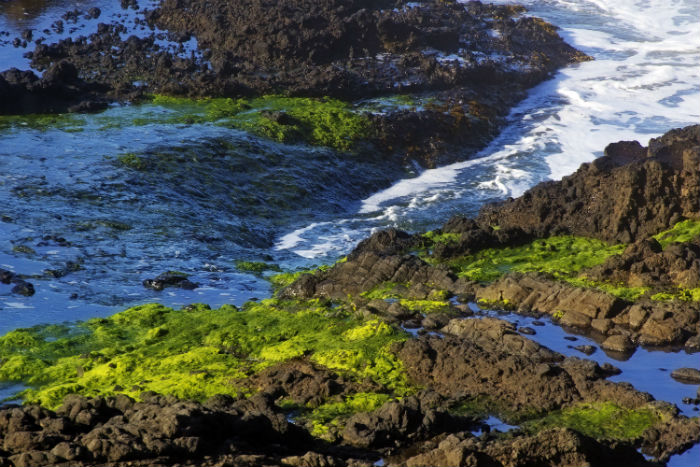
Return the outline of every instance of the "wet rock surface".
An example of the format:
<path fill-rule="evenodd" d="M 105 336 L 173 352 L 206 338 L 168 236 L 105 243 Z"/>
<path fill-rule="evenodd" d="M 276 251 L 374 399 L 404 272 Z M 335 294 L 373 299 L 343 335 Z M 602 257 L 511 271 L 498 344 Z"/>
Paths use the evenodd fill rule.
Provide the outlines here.
<path fill-rule="evenodd" d="M 646 238 L 668 228 L 684 218 L 695 218 L 700 210 L 700 125 L 671 131 L 650 141 L 647 148 L 636 142 L 621 142 L 608 145 L 604 156 L 589 164 L 585 164 L 575 173 L 557 182 L 547 182 L 534 187 L 518 199 L 483 208 L 478 218 L 480 226 L 497 225 L 503 228 L 520 228 L 539 237 L 557 234 L 569 234 L 598 238 L 606 241 L 627 243 Z"/>
<path fill-rule="evenodd" d="M 187 276 L 182 273 L 169 271 L 158 275 L 155 279 L 145 279 L 143 282 L 143 286 L 158 291 L 160 291 L 167 287 L 175 287 L 190 290 L 197 288 L 197 284 L 189 280 Z"/>
<path fill-rule="evenodd" d="M 426 168 L 466 158 L 495 137 L 511 106 L 525 96 L 525 91 L 567 64 L 591 59 L 565 43 L 551 24 L 523 15 L 523 7 L 432 1 L 415 4 L 401 0 L 369 2 L 363 0 L 311 2 L 299 0 L 269 3 L 261 0 L 197 2 L 199 1 L 162 1 L 152 10 L 142 10 L 133 26 L 152 30 L 136 33 L 120 21 L 99 24 L 89 36 L 69 37 L 55 43 L 43 41 L 27 54 L 33 67 L 45 74 L 40 78 L 30 71 L 9 70 L 0 77 L 0 114 L 101 110 L 110 101 L 136 101 L 151 93 L 196 97 L 237 97 L 273 94 L 338 98 L 351 101 L 408 93 L 426 99 L 405 102 L 390 112 L 372 112 L 369 139 L 380 152 L 418 161 Z"/>
<path fill-rule="evenodd" d="M 700 440 L 700 423 L 626 384 L 606 380 L 620 370 L 587 360 L 560 355 L 526 337 L 538 331 L 491 318 L 464 319 L 474 314 L 465 303 L 473 299 L 525 313 L 547 313 L 564 325 L 600 335 L 602 348 L 623 354 L 640 345 L 675 346 L 697 351 L 700 313 L 697 302 L 626 301 L 609 292 L 572 285 L 545 274 L 509 274 L 484 285 L 459 276 L 447 262 L 489 248 L 522 245 L 535 238 L 558 234 L 583 235 L 608 241 L 630 243 L 627 251 L 586 272 L 588 279 L 654 287 L 698 287 L 698 240 L 694 239 L 666 248 L 648 237 L 684 218 L 696 218 L 700 207 L 700 127 L 689 127 L 650 141 L 648 149 L 633 141 L 608 145 L 605 156 L 561 181 L 542 184 L 518 199 L 485 208 L 476 220 L 454 217 L 441 230 L 457 240 L 433 243 L 394 229 L 374 234 L 336 267 L 303 275 L 278 295 L 283 298 L 320 298 L 346 302 L 359 315 L 418 330 L 418 336 L 392 346 L 417 393 L 388 401 L 373 409 L 357 411 L 329 430 L 333 444 L 312 436 L 310 426 L 296 425 L 285 404 L 304 410 L 359 393 L 385 390 L 371 380 L 354 380 L 297 356 L 289 362 L 260 370 L 245 383 L 253 395 L 244 400 L 218 396 L 200 404 L 146 393 L 138 403 L 124 396 L 89 399 L 70 395 L 56 412 L 33 406 L 0 409 L 0 465 L 339 465 L 372 465 L 381 455 L 398 465 L 651 465 L 636 449 L 663 461 Z M 156 10 L 145 13 L 144 22 L 167 29 L 172 39 L 182 44 L 195 36 L 201 55 L 188 57 L 159 49 L 158 34 L 124 39 L 125 27 L 119 24 L 101 24 L 93 36 L 37 45 L 31 56 L 42 77 L 12 69 L 0 74 L 0 113 L 97 111 L 114 99 L 137 100 L 147 93 L 235 97 L 278 92 L 296 96 L 332 96 L 352 100 L 403 93 L 432 93 L 437 103 L 371 117 L 375 133 L 369 139 L 384 152 L 399 152 L 430 167 L 463 156 L 445 151 L 454 144 L 472 151 L 493 137 L 507 111 L 531 87 L 563 65 L 587 58 L 564 44 L 550 24 L 521 15 L 521 8 L 434 1 L 417 5 L 401 1 L 280 1 L 205 2 L 165 0 Z M 612 439 L 554 425 L 531 429 L 524 423 L 602 402 L 652 418 L 639 433 Z M 524 426 L 505 436 L 471 434 L 490 413 Z M 147 288 L 196 287 L 185 275 L 169 272 L 143 282 Z M 13 292 L 30 296 L 31 284 L 0 270 L 3 283 L 14 281 Z M 697 369 L 676 369 L 675 378 L 697 384 Z M 264 117 L 282 125 L 295 124 L 285 112 L 269 112 Z M 72 12 L 63 18 L 68 23 L 82 13 Z M 32 31 L 24 32 L 22 40 L 32 40 Z M 86 13 L 97 19 L 100 10 Z"/>

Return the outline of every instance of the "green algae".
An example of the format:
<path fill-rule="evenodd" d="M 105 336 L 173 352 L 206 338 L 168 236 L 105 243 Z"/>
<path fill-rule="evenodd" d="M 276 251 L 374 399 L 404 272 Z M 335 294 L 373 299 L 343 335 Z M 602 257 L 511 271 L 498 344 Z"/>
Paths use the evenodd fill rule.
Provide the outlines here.
<path fill-rule="evenodd" d="M 249 302 L 240 309 L 226 305 L 214 311 L 205 305 L 195 305 L 176 310 L 156 304 L 137 306 L 111 316 L 68 325 L 41 326 L 13 331 L 0 338 L 0 380 L 22 382 L 30 387 L 21 394 L 26 401 L 39 403 L 48 407 L 57 407 L 66 394 L 75 393 L 91 396 L 124 393 L 137 398 L 142 391 L 149 390 L 188 399 L 201 400 L 216 394 L 238 395 L 246 392 L 236 383 L 269 366 L 295 358 L 303 357 L 357 381 L 371 381 L 396 395 L 411 391 L 403 365 L 389 350 L 391 343 L 407 339 L 407 335 L 378 320 L 364 321 L 354 315 L 320 301 L 282 301 L 271 299 L 259 303 Z"/>
<path fill-rule="evenodd" d="M 424 300 L 402 299 L 398 302 L 410 311 L 416 311 L 425 314 L 443 312 L 448 312 L 451 310 L 451 306 L 449 302 L 445 300 Z"/>
<path fill-rule="evenodd" d="M 538 431 L 545 428 L 553 426 L 570 428 L 588 436 L 598 439 L 633 440 L 639 438 L 645 431 L 663 420 L 665 414 L 652 407 L 641 407 L 633 409 L 621 407 L 613 402 L 599 402 L 595 403 L 584 403 L 553 412 L 542 418 L 528 423 L 526 429 Z"/>
<path fill-rule="evenodd" d="M 301 270 L 303 271 L 289 272 L 284 272 L 277 274 L 271 275 L 268 279 L 274 288 L 277 289 L 283 288 L 290 285 L 294 282 L 300 277 L 304 274 L 311 274 L 311 272 L 307 270 Z"/>
<path fill-rule="evenodd" d="M 610 245 L 599 240 L 584 237 L 564 236 L 557 236 L 544 239 L 539 239 L 523 246 L 499 248 L 488 248 L 471 255 L 452 261 L 450 265 L 458 275 L 475 281 L 490 282 L 509 272 L 542 272 L 551 274 L 556 277 L 570 277 L 582 270 L 601 264 L 609 257 L 623 252 L 626 245 Z"/>
<path fill-rule="evenodd" d="M 700 220 L 690 219 L 676 223 L 671 229 L 664 231 L 654 236 L 655 239 L 665 248 L 672 243 L 688 242 L 700 236 Z"/>
<path fill-rule="evenodd" d="M 357 142 L 368 137 L 371 127 L 366 112 L 346 102 L 329 98 L 307 98 L 270 95 L 253 98 L 204 98 L 200 99 L 155 95 L 147 102 L 138 105 L 121 107 L 119 113 L 109 110 L 96 114 L 87 115 L 73 114 L 45 114 L 14 116 L 0 116 L 0 131 L 18 128 L 31 128 L 39 131 L 58 130 L 66 132 L 78 132 L 89 128 L 101 131 L 151 125 L 179 125 L 212 124 L 243 130 L 262 137 L 285 143 L 305 143 L 333 148 L 342 151 L 351 150 Z M 133 154 L 123 154 L 117 158 L 125 166 L 138 170 L 145 170 L 147 162 Z"/>
<path fill-rule="evenodd" d="M 27 128 L 39 131 L 46 131 L 56 129 L 66 132 L 82 132 L 86 124 L 87 117 L 80 114 L 67 113 L 63 114 L 40 114 L 18 115 L 0 116 L 0 130 L 6 130 L 20 128 Z"/>
<path fill-rule="evenodd" d="M 117 156 L 117 160 L 123 165 L 129 168 L 139 171 L 143 171 L 149 168 L 149 163 L 147 159 L 134 153 L 126 153 Z"/>
<path fill-rule="evenodd" d="M 689 301 L 700 302 L 700 288 L 686 289 L 688 288 L 679 288 L 678 290 L 671 292 L 662 292 L 654 294 L 650 298 L 655 301 Z"/>
<path fill-rule="evenodd" d="M 357 141 L 366 137 L 370 128 L 368 118 L 347 103 L 336 99 L 324 98 L 302 98 L 271 95 L 250 99 L 213 98 L 199 99 L 190 99 L 157 95 L 153 97 L 152 103 L 174 111 L 163 118 L 169 123 L 183 123 L 188 124 L 213 122 L 217 124 L 247 131 L 262 137 L 285 143 L 306 142 L 310 144 L 329 147 L 343 151 L 351 150 Z M 134 124 L 146 124 L 135 120 Z"/>
<path fill-rule="evenodd" d="M 390 299 L 397 299 L 403 297 L 410 287 L 410 283 L 386 282 L 377 285 L 371 289 L 360 294 L 363 297 L 370 300 L 377 299 L 383 300 Z"/>
<path fill-rule="evenodd" d="M 266 271 L 270 271 L 281 272 L 281 268 L 277 265 L 264 262 L 254 261 L 244 261 L 236 261 L 235 264 L 236 268 L 240 271 L 246 272 L 250 272 L 256 274 L 261 274 Z"/>
<path fill-rule="evenodd" d="M 456 243 L 461 239 L 461 234 L 451 233 L 445 233 L 434 231 L 429 231 L 422 234 L 422 238 L 426 240 L 427 246 L 429 248 L 439 243 L 447 244 Z"/>
<path fill-rule="evenodd" d="M 366 412 L 370 412 L 379 408 L 385 403 L 393 398 L 392 396 L 384 393 L 361 392 L 347 396 L 340 401 L 330 401 L 320 405 L 301 417 L 300 418 L 308 422 L 311 427 L 311 433 L 315 436 L 330 440 L 332 441 L 331 428 L 339 428 L 351 416 L 357 413 Z"/>
<path fill-rule="evenodd" d="M 650 287 L 639 286 L 635 287 L 630 287 L 623 284 L 615 284 L 607 282 L 594 281 L 582 276 L 580 277 L 572 277 L 563 279 L 567 282 L 572 285 L 583 288 L 593 288 L 610 294 L 627 301 L 634 302 L 647 295 L 651 289 Z"/>
<path fill-rule="evenodd" d="M 21 245 L 17 245 L 13 246 L 12 251 L 14 253 L 19 253 L 29 255 L 33 255 L 37 253 L 34 249 L 27 245 L 19 244 Z"/>

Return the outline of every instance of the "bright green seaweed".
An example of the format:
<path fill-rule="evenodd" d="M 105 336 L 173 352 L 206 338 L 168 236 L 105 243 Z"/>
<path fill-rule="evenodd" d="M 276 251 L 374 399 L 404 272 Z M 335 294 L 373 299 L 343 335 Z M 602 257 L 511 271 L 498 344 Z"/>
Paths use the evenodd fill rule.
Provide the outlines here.
<path fill-rule="evenodd" d="M 654 237 L 664 248 L 672 243 L 681 242 L 687 242 L 695 238 L 700 237 L 700 220 L 690 219 L 676 223 L 671 229 L 664 231 L 654 236 Z"/>
<path fill-rule="evenodd" d="M 358 140 L 366 137 L 369 129 L 369 120 L 364 114 L 354 111 L 350 104 L 335 99 L 325 98 L 301 98 L 270 95 L 251 99 L 209 98 L 205 99 L 192 99 L 163 96 L 155 96 L 152 103 L 169 109 L 174 112 L 167 118 L 169 123 L 200 123 L 211 122 L 244 130 L 266 138 L 285 143 L 304 142 L 345 151 L 351 149 Z"/>
<path fill-rule="evenodd" d="M 454 261 L 450 264 L 457 272 L 459 276 L 465 277 L 471 280 L 488 282 L 492 281 L 509 272 L 542 272 L 549 273 L 557 277 L 569 277 L 584 269 L 601 264 L 609 257 L 624 251 L 625 245 L 609 245 L 599 240 L 584 237 L 564 236 L 558 236 L 545 239 L 539 239 L 523 246 L 485 249 Z"/>
<path fill-rule="evenodd" d="M 347 312 L 320 301 L 283 301 L 271 299 L 259 303 L 249 302 L 239 310 L 230 305 L 213 311 L 203 304 L 176 310 L 155 304 L 134 307 L 107 318 L 94 319 L 71 326 L 63 325 L 40 326 L 13 331 L 0 338 L 0 381 L 22 381 L 30 387 L 21 394 L 28 401 L 55 408 L 66 394 L 75 393 L 91 396 L 124 393 L 134 397 L 147 390 L 200 401 L 215 394 L 241 394 L 244 390 L 241 380 L 269 366 L 295 358 L 305 358 L 359 381 L 368 380 L 380 385 L 389 393 L 404 394 L 411 390 L 402 364 L 389 350 L 390 343 L 406 339 L 405 334 L 378 320 L 364 321 Z"/>
<path fill-rule="evenodd" d="M 359 412 L 370 412 L 380 407 L 386 402 L 393 398 L 387 394 L 377 393 L 359 392 L 346 397 L 341 401 L 330 401 L 315 408 L 308 413 L 305 417 L 311 425 L 311 433 L 315 436 L 330 439 L 328 435 L 331 427 L 337 427 L 350 416 Z"/>
<path fill-rule="evenodd" d="M 649 407 L 642 407 L 633 409 L 621 407 L 611 402 L 601 402 L 597 403 L 584 403 L 553 412 L 541 419 L 527 423 L 528 428 L 537 430 L 552 426 L 557 426 L 570 428 L 588 436 L 598 439 L 613 439 L 626 440 L 639 438 L 644 431 L 663 420 L 664 414 L 655 408 Z"/>

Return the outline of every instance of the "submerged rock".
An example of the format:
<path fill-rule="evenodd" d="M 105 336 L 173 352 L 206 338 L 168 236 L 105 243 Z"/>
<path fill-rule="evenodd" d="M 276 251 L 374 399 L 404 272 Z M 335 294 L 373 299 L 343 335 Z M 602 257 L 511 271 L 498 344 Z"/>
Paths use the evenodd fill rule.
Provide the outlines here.
<path fill-rule="evenodd" d="M 682 368 L 674 370 L 671 374 L 671 377 L 681 382 L 692 384 L 700 384 L 700 370 L 693 368 Z"/>
<path fill-rule="evenodd" d="M 184 273 L 169 271 L 159 275 L 154 279 L 147 279 L 143 281 L 143 286 L 158 291 L 160 291 L 167 287 L 174 287 L 188 290 L 192 290 L 198 287 L 198 284 L 190 281 Z"/>
<path fill-rule="evenodd" d="M 13 279 L 12 282 L 14 285 L 11 290 L 12 293 L 29 297 L 35 295 L 35 290 L 33 284 L 23 280 L 19 279 Z"/>

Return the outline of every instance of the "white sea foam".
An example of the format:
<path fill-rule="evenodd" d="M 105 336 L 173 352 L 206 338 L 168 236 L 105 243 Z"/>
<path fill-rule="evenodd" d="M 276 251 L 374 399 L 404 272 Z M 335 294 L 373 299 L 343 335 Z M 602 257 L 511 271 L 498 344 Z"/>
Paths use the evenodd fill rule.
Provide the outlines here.
<path fill-rule="evenodd" d="M 313 223 L 308 226 L 294 231 L 281 237 L 275 245 L 275 250 L 291 249 L 295 247 L 304 241 L 302 235 L 305 233 L 314 229 L 320 225 L 319 223 Z"/>

